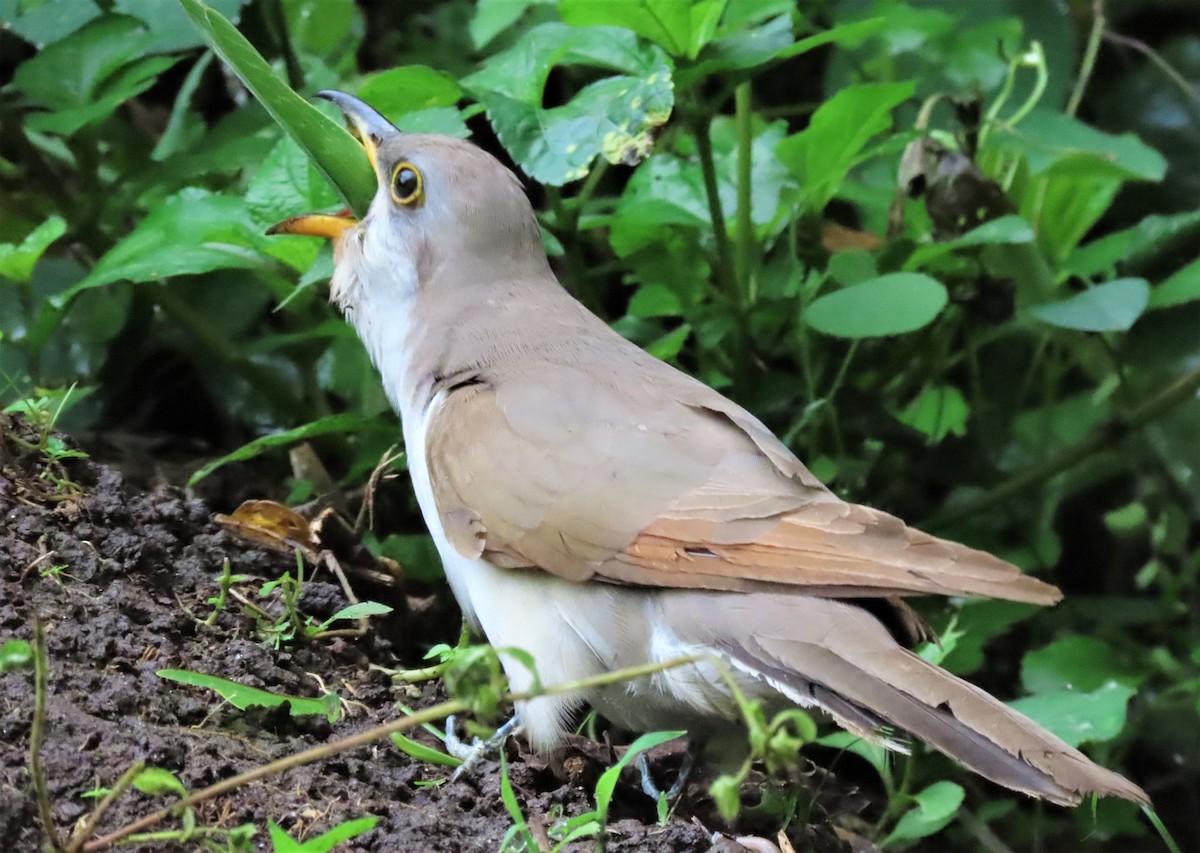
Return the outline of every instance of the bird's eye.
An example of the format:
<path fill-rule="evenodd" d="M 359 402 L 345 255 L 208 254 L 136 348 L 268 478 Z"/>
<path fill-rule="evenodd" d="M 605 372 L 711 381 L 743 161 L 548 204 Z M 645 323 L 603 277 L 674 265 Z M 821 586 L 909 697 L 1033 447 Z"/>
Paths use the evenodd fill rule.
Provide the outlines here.
<path fill-rule="evenodd" d="M 410 163 L 402 162 L 397 164 L 392 173 L 391 192 L 396 203 L 403 205 L 412 205 L 420 202 L 423 197 L 423 181 L 420 171 Z"/>

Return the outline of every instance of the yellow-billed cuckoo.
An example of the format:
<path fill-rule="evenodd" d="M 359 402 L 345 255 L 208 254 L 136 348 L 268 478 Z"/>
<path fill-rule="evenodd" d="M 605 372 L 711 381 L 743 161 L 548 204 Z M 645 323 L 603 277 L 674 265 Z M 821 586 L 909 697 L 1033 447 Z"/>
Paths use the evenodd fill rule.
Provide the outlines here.
<path fill-rule="evenodd" d="M 1055 802 L 1074 805 L 1088 791 L 1147 803 L 1144 792 L 989 695 L 904 649 L 874 615 L 849 600 L 925 594 L 974 595 L 1045 604 L 1058 602 L 1061 592 L 994 556 L 911 529 L 896 517 L 835 497 L 753 414 L 622 338 L 562 289 L 548 263 L 533 210 L 517 178 L 491 155 L 465 140 L 400 132 L 368 105 L 342 92 L 325 92 L 345 113 L 374 166 L 380 187 L 364 219 L 316 215 L 292 218 L 274 231 L 334 238 L 332 298 L 359 333 L 402 420 L 411 480 L 452 589 L 467 619 L 496 646 L 528 650 L 545 684 L 565 682 L 633 665 L 704 653 L 725 662 L 751 699 L 819 708 L 851 732 L 892 745 L 888 732 L 907 731 L 1001 785 Z M 549 750 L 559 741 L 567 716 L 584 702 L 628 730 L 683 728 L 701 738 L 727 731 L 739 716 L 729 689 L 714 665 L 701 663 L 577 695 L 536 698 L 518 710 L 532 745 Z M 533 679 L 522 664 L 505 660 L 512 688 L 525 690 Z"/>

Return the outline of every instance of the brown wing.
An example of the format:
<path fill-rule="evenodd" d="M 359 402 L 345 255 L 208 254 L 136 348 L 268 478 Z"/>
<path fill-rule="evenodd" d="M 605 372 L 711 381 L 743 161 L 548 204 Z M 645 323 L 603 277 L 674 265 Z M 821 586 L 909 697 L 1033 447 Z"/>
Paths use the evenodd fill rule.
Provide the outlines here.
<path fill-rule="evenodd" d="M 539 365 L 535 379 L 515 373 L 486 384 L 467 386 L 448 396 L 433 415 L 427 433 L 427 454 L 436 503 L 451 542 L 460 542 L 501 566 L 539 568 L 573 581 L 597 580 L 650 586 L 745 590 L 794 585 L 809 594 L 835 596 L 889 596 L 918 593 L 971 594 L 1042 603 L 1058 601 L 1058 590 L 985 553 L 927 535 L 882 512 L 844 502 L 824 488 L 757 419 L 708 388 L 657 362 L 667 373 L 642 371 L 618 377 L 562 365 Z"/>

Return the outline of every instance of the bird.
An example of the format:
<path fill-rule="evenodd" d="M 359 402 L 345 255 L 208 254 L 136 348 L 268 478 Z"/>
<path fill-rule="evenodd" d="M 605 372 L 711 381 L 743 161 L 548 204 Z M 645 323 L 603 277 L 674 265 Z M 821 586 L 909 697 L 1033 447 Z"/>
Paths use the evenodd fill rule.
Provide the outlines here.
<path fill-rule="evenodd" d="M 335 242 L 330 297 L 359 335 L 400 418 L 412 487 L 464 618 L 497 649 L 520 648 L 532 655 L 541 684 L 565 683 L 637 665 L 694 656 L 695 662 L 630 681 L 524 701 L 516 710 L 527 740 L 539 752 L 556 749 L 573 714 L 586 704 L 626 731 L 681 729 L 700 742 L 736 731 L 740 715 L 725 670 L 747 697 L 770 707 L 815 709 L 856 735 L 899 749 L 898 732 L 919 739 L 1001 786 L 1061 805 L 1076 805 L 1086 793 L 1149 803 L 1146 792 L 984 691 L 913 653 L 875 613 L 914 595 L 979 596 L 1049 605 L 1062 598 L 1059 590 L 993 555 L 921 532 L 890 514 L 842 499 L 821 483 L 759 419 L 720 393 L 629 342 L 569 294 L 550 267 L 532 205 L 519 178 L 492 155 L 465 139 L 400 131 L 366 102 L 342 91 L 318 93 L 339 106 L 377 175 L 378 189 L 361 221 L 345 213 L 297 215 L 274 226 L 271 232 L 325 237 Z M 512 690 L 530 689 L 536 678 L 518 659 L 501 656 Z"/>

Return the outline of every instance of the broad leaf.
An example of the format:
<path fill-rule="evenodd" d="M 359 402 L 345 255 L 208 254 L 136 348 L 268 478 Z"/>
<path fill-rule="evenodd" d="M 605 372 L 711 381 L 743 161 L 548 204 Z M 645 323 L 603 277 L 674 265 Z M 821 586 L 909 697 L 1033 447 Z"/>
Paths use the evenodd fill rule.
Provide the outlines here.
<path fill-rule="evenodd" d="M 953 782 L 941 781 L 933 784 L 913 796 L 916 803 L 915 807 L 904 814 L 893 830 L 881 843 L 883 847 L 927 837 L 941 830 L 955 817 L 965 798 L 965 793 L 962 787 Z"/>
<path fill-rule="evenodd" d="M 864 148 L 872 138 L 890 127 L 892 110 L 913 95 L 916 84 L 909 82 L 894 83 L 871 83 L 851 86 L 841 90 L 817 109 L 806 129 L 782 141 L 776 148 L 777 155 L 801 184 L 807 208 L 819 213 L 834 195 L 851 168 L 857 163 Z"/>
<path fill-rule="evenodd" d="M 1176 272 L 1163 282 L 1153 288 L 1150 294 L 1148 307 L 1152 309 L 1160 309 L 1200 300 L 1200 260 L 1196 260 Z"/>
<path fill-rule="evenodd" d="M 58 299 L 63 304 L 80 291 L 118 281 L 143 282 L 160 280 L 170 276 L 201 273 L 219 269 L 262 267 L 273 262 L 265 253 L 267 240 L 251 222 L 243 199 L 231 196 L 217 195 L 198 188 L 188 188 L 174 195 L 154 210 L 100 260 L 86 278 Z"/>
<path fill-rule="evenodd" d="M 932 385 L 924 388 L 916 399 L 897 415 L 898 420 L 925 435 L 929 444 L 938 444 L 948 435 L 962 436 L 966 434 L 966 424 L 970 409 L 962 393 L 954 386 Z"/>
<path fill-rule="evenodd" d="M 406 65 L 369 75 L 357 89 L 357 95 L 390 120 L 411 112 L 433 108 L 453 106 L 463 95 L 462 89 L 452 76 L 424 65 Z"/>
<path fill-rule="evenodd" d="M 627 29 L 662 46 L 673 56 L 695 59 L 700 50 L 712 38 L 728 0 L 626 0 L 622 2 L 608 2 L 593 0 L 561 0 L 558 5 L 559 14 L 566 23 L 576 26 L 612 26 Z"/>
<path fill-rule="evenodd" d="M 1034 317 L 1053 326 L 1069 329 L 1098 332 L 1128 330 L 1143 312 L 1147 306 L 1150 294 L 1149 284 L 1142 278 L 1128 278 L 1105 283 L 1091 288 L 1068 299 L 1035 307 L 1029 310 Z"/>
<path fill-rule="evenodd" d="M 1125 725 L 1127 702 L 1137 692 L 1134 688 L 1111 680 L 1098 689 L 1088 692 L 1065 690 L 1035 696 L 1008 703 L 1012 708 L 1036 721 L 1072 746 L 1077 746 L 1086 742 L 1106 742 L 1120 734 Z"/>
<path fill-rule="evenodd" d="M 914 331 L 932 322 L 946 304 L 948 297 L 944 285 L 930 277 L 916 273 L 892 273 L 818 297 L 805 311 L 802 318 L 809 326 L 825 334 L 854 339 L 895 335 Z"/>
<path fill-rule="evenodd" d="M 1024 687 L 1029 693 L 1040 694 L 1069 690 L 1086 692 L 1096 690 L 1112 680 L 1134 687 L 1144 679 L 1119 663 L 1114 648 L 1098 638 L 1083 636 L 1067 636 L 1039 649 L 1025 654 L 1021 666 L 1021 679 Z"/>
<path fill-rule="evenodd" d="M 28 283 L 32 276 L 34 266 L 51 244 L 66 232 L 66 221 L 58 216 L 52 216 L 28 234 L 20 244 L 0 244 L 0 276 L 22 283 Z"/>
<path fill-rule="evenodd" d="M 528 30 L 514 46 L 488 59 L 480 70 L 461 81 L 484 105 L 498 136 L 523 169 L 542 183 L 558 185 L 584 177 L 591 162 L 600 154 L 613 163 L 635 163 L 649 153 L 655 129 L 667 121 L 674 106 L 671 64 L 660 47 L 639 42 L 633 32 L 609 27 L 576 28 L 551 22 Z M 622 72 L 593 82 L 561 107 L 542 108 L 544 86 L 550 72 L 555 65 L 586 65 Z"/>
<path fill-rule="evenodd" d="M 213 49 L 230 67 L 282 127 L 297 141 L 357 215 L 364 216 L 376 190 L 376 180 L 362 147 L 344 128 L 329 119 L 288 87 L 254 48 L 224 17 L 199 0 L 179 0 L 188 15 Z"/>

